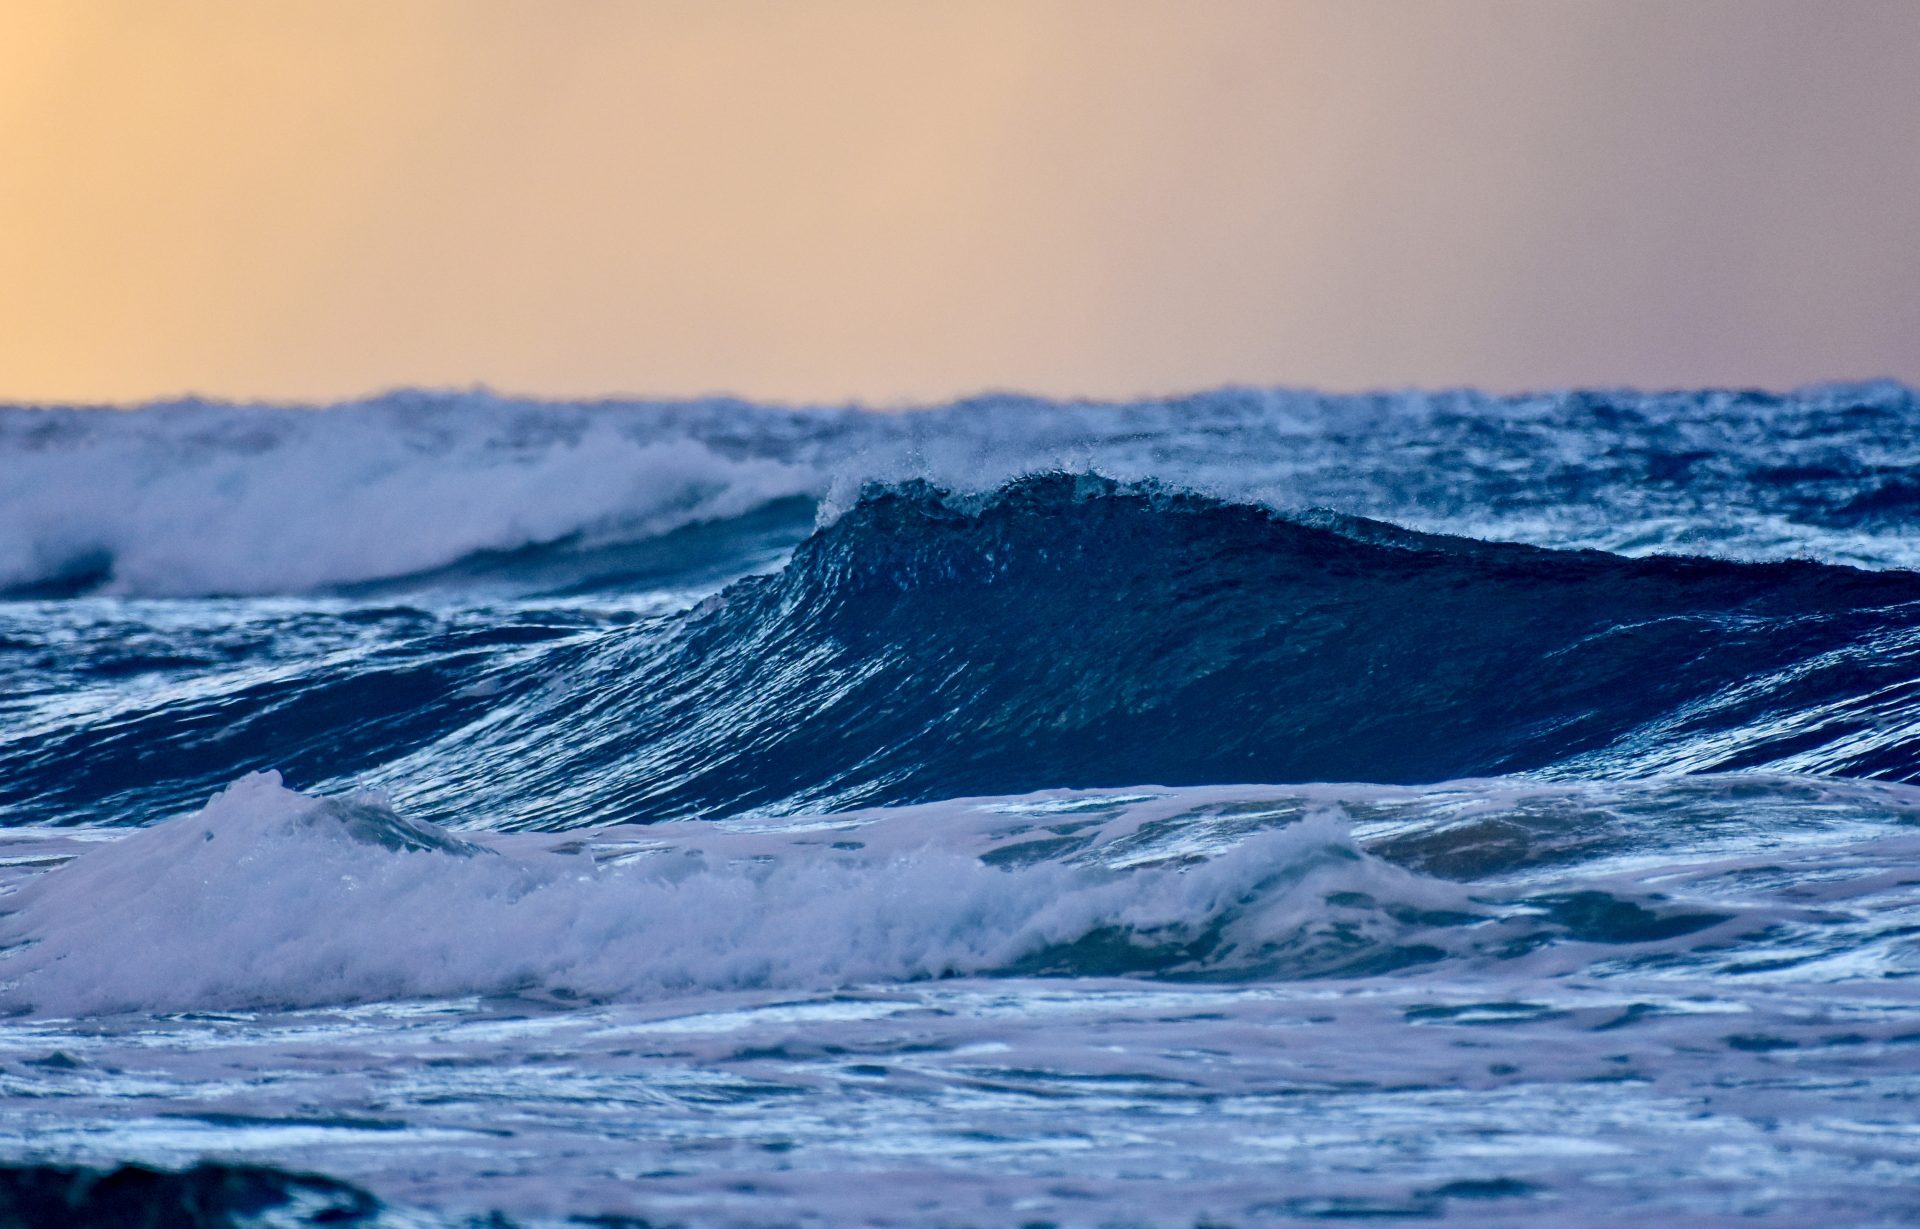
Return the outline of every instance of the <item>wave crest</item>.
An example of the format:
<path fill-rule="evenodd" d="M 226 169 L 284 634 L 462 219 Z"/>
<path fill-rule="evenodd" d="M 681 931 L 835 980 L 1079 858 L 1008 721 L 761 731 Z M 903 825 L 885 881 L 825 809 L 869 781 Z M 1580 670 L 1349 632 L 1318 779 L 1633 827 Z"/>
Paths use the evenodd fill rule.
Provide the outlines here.
<path fill-rule="evenodd" d="M 964 800 L 781 821 L 678 824 L 463 839 L 399 815 L 377 798 L 313 799 L 259 773 L 232 784 L 198 813 L 113 840 L 67 840 L 72 859 L 47 872 L 52 835 L 16 836 L 4 873 L 18 888 L 0 925 L 0 1007 L 56 1016 L 124 1011 L 253 1010 L 457 995 L 640 1001 L 697 993 L 774 989 L 816 990 L 956 976 L 1118 977 L 1220 982 L 1398 976 L 1450 965 L 1446 976 L 1600 977 L 1652 966 L 1692 972 L 1833 964 L 1832 977 L 1875 977 L 1915 961 L 1898 925 L 1920 796 L 1913 788 L 1758 777 L 1609 786 L 1463 781 L 1434 791 L 1372 787 L 1224 787 Z"/>
<path fill-rule="evenodd" d="M 879 803 L 1123 782 L 1330 781 L 1419 782 L 1516 772 L 1632 773 L 1770 766 L 1905 779 L 1920 769 L 1907 679 L 1920 648 L 1920 577 L 1801 562 L 1757 564 L 1665 557 L 1638 559 L 1440 538 L 1330 514 L 1313 523 L 1187 493 L 1058 473 L 1020 480 L 988 496 L 956 496 L 919 483 L 876 491 L 801 548 L 781 574 L 742 581 L 662 635 L 640 630 L 593 645 L 568 664 L 564 682 L 488 731 L 488 754 L 513 754 L 531 772 L 490 808 L 530 827 L 583 815 L 605 820 Z M 487 783 L 469 777 L 456 786 L 463 797 Z"/>
<path fill-rule="evenodd" d="M 452 857 L 476 848 L 364 799 L 347 806 L 286 791 L 272 773 L 239 780 L 200 811 L 89 852 L 24 889 L 3 928 L 10 945 L 0 1000 L 44 1014 L 298 1006 L 421 996 L 534 993 L 572 998 L 642 998 L 693 991 L 775 987 L 818 988 L 866 982 L 1000 972 L 1228 976 L 1254 969 L 1304 975 L 1378 966 L 1401 924 L 1375 908 L 1325 909 L 1329 894 L 1459 895 L 1362 855 L 1333 820 L 1257 835 L 1206 866 L 1163 865 L 1124 872 L 1059 861 L 995 866 L 950 843 L 866 854 L 857 840 L 837 849 L 789 848 L 790 858 L 695 843 L 596 861 L 582 845 L 548 849 L 507 846 L 508 857 Z"/>
<path fill-rule="evenodd" d="M 1511 773 L 1605 776 L 1763 768 L 1900 779 L 1920 776 L 1920 575 L 1814 563 L 1623 557 L 1440 537 L 1332 513 L 1296 517 L 1153 484 L 1061 473 L 1028 477 L 983 495 L 912 483 L 878 488 L 799 547 L 782 571 L 743 579 L 690 610 L 611 620 L 583 611 L 441 613 L 402 607 L 257 615 L 245 629 L 211 628 L 204 645 L 167 624 L 144 639 L 137 622 L 102 624 L 100 661 L 53 640 L 44 651 L 73 661 L 72 683 L 45 690 L 44 717 L 8 747 L 0 801 L 20 817 L 153 820 L 248 770 L 277 766 L 306 786 L 386 788 L 425 817 L 520 829 L 860 805 L 1134 782 L 1423 782 Z M 179 654 L 204 650 L 208 664 L 178 667 L 182 683 L 120 692 L 97 681 L 135 668 L 166 677 Z M 30 619 L 5 626 L 45 637 Z M 237 652 L 257 667 L 225 670 Z"/>
<path fill-rule="evenodd" d="M 1087 469 L 1289 510 L 1320 505 L 1440 532 L 1633 554 L 1689 550 L 1760 559 L 1805 554 L 1875 566 L 1920 565 L 1912 470 L 1917 411 L 1911 389 L 1878 383 L 1810 388 L 1793 394 L 1578 392 L 1502 398 L 1468 391 L 1341 397 L 1294 390 L 1229 389 L 1166 400 L 1097 405 L 998 395 L 908 412 L 762 406 L 723 399 L 683 402 L 534 402 L 478 392 L 403 392 L 325 407 L 170 403 L 125 410 L 0 406 L 0 596 L 268 594 L 323 590 L 426 574 L 458 582 L 467 563 L 494 579 L 515 551 L 632 545 L 693 524 L 729 520 L 781 498 L 819 502 L 827 519 L 855 503 L 862 484 L 922 478 L 952 490 L 986 491 L 1036 469 Z"/>

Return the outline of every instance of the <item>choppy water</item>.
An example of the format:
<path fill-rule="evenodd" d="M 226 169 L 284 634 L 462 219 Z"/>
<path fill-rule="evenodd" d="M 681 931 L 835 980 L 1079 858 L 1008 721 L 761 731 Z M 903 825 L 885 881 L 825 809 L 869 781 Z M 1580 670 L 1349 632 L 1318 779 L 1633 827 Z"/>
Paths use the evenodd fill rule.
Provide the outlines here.
<path fill-rule="evenodd" d="M 424 393 L 320 410 L 192 405 L 0 413 L 0 1075 L 0 1160 L 0 1215 L 90 1208 L 144 1181 L 286 1222 L 449 1224 L 498 1212 L 521 1223 L 1235 1226 L 1385 1216 L 1479 1224 L 1912 1224 L 1920 1210 L 1920 469 L 1920 405 L 1899 385 L 1763 394 L 1328 397 L 1243 391 L 1120 407 L 992 398 L 901 415 L 713 403 L 553 405 Z M 188 1177 L 87 1176 L 132 1161 Z"/>

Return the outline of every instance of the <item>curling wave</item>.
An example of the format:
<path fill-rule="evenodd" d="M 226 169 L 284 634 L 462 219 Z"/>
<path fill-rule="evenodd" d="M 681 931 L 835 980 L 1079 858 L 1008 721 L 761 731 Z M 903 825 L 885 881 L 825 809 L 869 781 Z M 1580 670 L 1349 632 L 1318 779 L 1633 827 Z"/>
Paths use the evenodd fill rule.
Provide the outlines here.
<path fill-rule="evenodd" d="M 521 609 L 514 618 L 355 608 L 325 629 L 331 654 L 295 637 L 284 668 L 199 677 L 103 715 L 64 693 L 49 701 L 48 724 L 7 745 L 0 802 L 45 818 L 80 810 L 148 821 L 251 769 L 279 766 L 305 785 L 379 784 L 427 817 L 501 828 L 550 828 L 754 811 L 792 811 L 1127 783 L 1358 781 L 1410 783 L 1511 773 L 1605 776 L 1766 768 L 1907 780 L 1920 774 L 1915 654 L 1920 654 L 1920 575 L 1800 561 L 1766 563 L 1560 551 L 1425 535 L 1333 513 L 1303 519 L 1184 492 L 1085 475 L 1027 477 L 985 495 L 947 493 L 920 482 L 874 489 L 772 574 L 744 579 L 691 610 L 608 624 L 585 615 Z"/>
<path fill-rule="evenodd" d="M 744 581 L 663 633 L 639 630 L 582 646 L 551 683 L 470 741 L 455 739 L 433 749 L 434 766 L 512 756 L 521 772 L 485 805 L 508 826 L 555 826 L 571 816 L 640 820 L 763 809 L 825 808 L 1130 782 L 1321 781 L 1419 782 L 1516 772 L 1612 775 L 1766 767 L 1905 779 L 1920 771 L 1911 674 L 1920 643 L 1920 575 L 1798 562 L 1755 564 L 1661 557 L 1641 560 L 1422 536 L 1347 517 L 1305 523 L 1256 508 L 1081 475 L 1026 478 L 986 497 L 950 495 L 919 484 L 877 491 L 802 548 L 781 574 Z M 446 799 L 486 797 L 479 774 L 451 779 Z"/>

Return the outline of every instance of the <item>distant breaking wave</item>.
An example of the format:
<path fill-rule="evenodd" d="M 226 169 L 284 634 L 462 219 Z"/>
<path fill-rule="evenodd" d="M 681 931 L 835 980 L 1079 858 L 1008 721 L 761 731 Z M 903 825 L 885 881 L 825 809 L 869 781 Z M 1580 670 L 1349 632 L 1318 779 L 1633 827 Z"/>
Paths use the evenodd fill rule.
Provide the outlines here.
<path fill-rule="evenodd" d="M 618 588 L 627 572 L 622 552 L 693 526 L 746 522 L 742 567 L 762 566 L 766 518 L 832 519 L 869 483 L 921 479 L 953 491 L 986 491 L 1025 473 L 1057 469 L 1160 482 L 1227 500 L 1293 511 L 1321 505 L 1428 531 L 1625 553 L 1686 552 L 1759 559 L 1806 555 L 1867 566 L 1913 566 L 1920 557 L 1920 484 L 1913 476 L 1920 422 L 1911 389 L 1874 384 L 1817 387 L 1797 393 L 1572 393 L 1503 398 L 1468 392 L 1335 396 L 1295 391 L 1228 390 L 1183 398 L 1114 404 L 1064 403 L 1003 395 L 896 413 L 840 408 L 778 409 L 734 401 L 545 403 L 478 393 L 405 392 L 320 409 L 177 402 L 118 412 L 78 408 L 0 407 L 0 596 L 277 594 L 443 582 L 484 574 L 509 592 Z M 727 555 L 724 531 L 700 544 L 706 568 Z"/>

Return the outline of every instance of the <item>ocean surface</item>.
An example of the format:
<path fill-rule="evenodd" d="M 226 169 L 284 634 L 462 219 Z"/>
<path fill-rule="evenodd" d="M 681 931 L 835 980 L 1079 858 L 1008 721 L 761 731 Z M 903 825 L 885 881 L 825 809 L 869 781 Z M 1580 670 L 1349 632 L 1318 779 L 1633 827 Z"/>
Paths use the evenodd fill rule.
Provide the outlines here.
<path fill-rule="evenodd" d="M 898 413 L 714 401 L 557 403 L 415 391 L 329 407 L 0 408 L 0 1224 L 102 1223 L 160 1207 L 179 1225 L 1246 1227 L 1380 1218 L 1477 1226 L 1896 1226 L 1920 1223 L 1920 412 L 1910 389 L 1882 382 L 1791 392 L 1324 395 L 1247 389 L 1120 405 L 997 396 Z"/>

